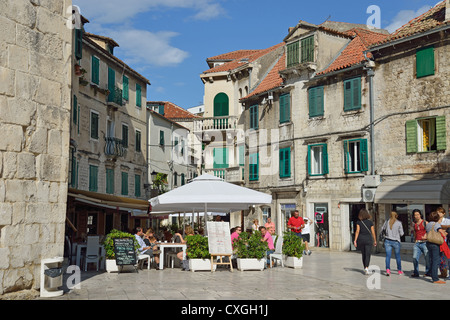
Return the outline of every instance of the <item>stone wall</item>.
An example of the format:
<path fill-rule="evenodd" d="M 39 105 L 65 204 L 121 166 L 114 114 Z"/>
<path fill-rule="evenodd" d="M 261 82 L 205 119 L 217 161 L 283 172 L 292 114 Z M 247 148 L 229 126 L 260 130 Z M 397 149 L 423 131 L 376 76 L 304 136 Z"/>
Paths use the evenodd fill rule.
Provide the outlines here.
<path fill-rule="evenodd" d="M 66 25 L 66 9 L 72 5 L 71 0 L 51 0 L 47 1 L 27 0 L 1 0 L 0 5 L 0 131 L 2 136 L 0 140 L 0 295 L 24 289 L 36 289 L 40 287 L 40 259 L 63 256 L 67 190 L 71 80 L 70 65 L 72 48 L 71 31 Z"/>

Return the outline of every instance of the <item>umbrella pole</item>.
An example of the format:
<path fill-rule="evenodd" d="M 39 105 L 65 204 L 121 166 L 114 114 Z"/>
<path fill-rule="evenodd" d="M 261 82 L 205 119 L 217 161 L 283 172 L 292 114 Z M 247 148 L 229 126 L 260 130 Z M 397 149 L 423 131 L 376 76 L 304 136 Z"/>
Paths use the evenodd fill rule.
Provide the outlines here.
<path fill-rule="evenodd" d="M 205 235 L 208 235 L 207 222 L 207 205 L 205 202 L 205 210 L 204 214 L 205 224 Z"/>

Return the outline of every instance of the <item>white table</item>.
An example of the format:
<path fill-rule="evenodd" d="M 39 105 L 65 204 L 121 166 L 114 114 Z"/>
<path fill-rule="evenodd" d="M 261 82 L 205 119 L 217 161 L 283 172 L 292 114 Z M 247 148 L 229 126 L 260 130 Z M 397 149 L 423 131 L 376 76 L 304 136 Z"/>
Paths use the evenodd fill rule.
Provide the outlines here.
<path fill-rule="evenodd" d="M 162 270 L 164 267 L 164 249 L 167 248 L 182 248 L 183 250 L 183 261 L 186 257 L 186 244 L 176 243 L 158 243 L 157 245 L 161 251 L 160 255 L 160 259 L 159 268 Z"/>
<path fill-rule="evenodd" d="M 81 268 L 80 264 L 81 262 L 81 250 L 87 248 L 87 244 L 85 243 L 78 243 L 77 245 L 76 264 L 78 266 Z M 106 253 L 105 249 L 103 245 L 99 244 L 98 247 L 100 254 L 101 259 L 100 264 L 100 269 L 105 269 L 105 259 Z"/>

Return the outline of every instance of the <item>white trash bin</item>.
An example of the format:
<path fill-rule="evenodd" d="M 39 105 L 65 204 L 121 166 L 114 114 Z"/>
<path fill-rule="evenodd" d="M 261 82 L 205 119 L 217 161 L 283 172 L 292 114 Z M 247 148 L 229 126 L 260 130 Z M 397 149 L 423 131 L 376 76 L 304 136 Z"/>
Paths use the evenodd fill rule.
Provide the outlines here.
<path fill-rule="evenodd" d="M 63 295 L 63 290 L 57 289 L 62 286 L 63 274 L 62 269 L 63 257 L 56 257 L 54 258 L 41 260 L 41 272 L 40 295 L 42 297 L 54 297 Z"/>

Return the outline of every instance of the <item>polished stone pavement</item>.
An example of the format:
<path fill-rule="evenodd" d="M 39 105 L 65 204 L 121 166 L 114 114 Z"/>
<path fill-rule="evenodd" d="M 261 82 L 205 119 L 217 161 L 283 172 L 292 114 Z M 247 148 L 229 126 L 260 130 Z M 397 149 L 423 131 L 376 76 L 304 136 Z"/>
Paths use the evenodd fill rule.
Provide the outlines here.
<path fill-rule="evenodd" d="M 164 270 L 146 269 L 135 272 L 112 273 L 91 271 L 81 272 L 81 289 L 65 290 L 64 295 L 46 300 L 207 300 L 251 300 L 361 300 L 429 300 L 447 299 L 450 286 L 450 281 L 446 284 L 432 284 L 430 278 L 410 278 L 413 267 L 411 257 L 407 255 L 402 256 L 402 265 L 405 275 L 398 276 L 395 259 L 391 259 L 391 269 L 393 274 L 389 277 L 385 276 L 385 254 L 372 254 L 371 265 L 380 267 L 381 273 L 376 272 L 369 276 L 363 274 L 360 252 L 334 252 L 321 248 L 315 248 L 311 256 L 304 256 L 302 269 L 276 267 L 260 271 L 238 271 L 230 272 L 228 267 L 220 267 L 213 273 L 205 271 L 199 272 L 183 271 L 179 268 L 165 268 Z M 421 258 L 420 273 L 424 271 L 423 258 Z"/>

